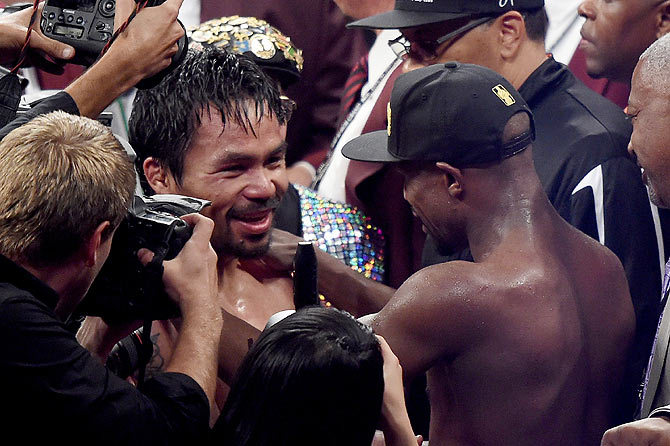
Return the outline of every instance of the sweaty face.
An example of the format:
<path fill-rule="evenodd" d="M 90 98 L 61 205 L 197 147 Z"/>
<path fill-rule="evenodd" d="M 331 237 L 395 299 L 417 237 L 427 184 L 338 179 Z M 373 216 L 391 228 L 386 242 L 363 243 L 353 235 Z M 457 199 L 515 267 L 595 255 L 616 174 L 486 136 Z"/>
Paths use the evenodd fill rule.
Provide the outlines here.
<path fill-rule="evenodd" d="M 201 125 L 197 130 L 185 158 L 181 187 L 176 187 L 175 193 L 211 200 L 213 204 L 201 212 L 215 221 L 215 229 L 211 241 L 214 248 L 219 255 L 231 255 L 241 257 L 256 257 L 264 254 L 269 247 L 271 227 L 276 209 L 288 186 L 285 163 L 286 145 L 286 126 L 279 124 L 275 118 L 266 115 L 252 129 L 246 130 L 228 118 L 224 132 L 220 115 L 213 108 L 210 116 L 206 111 L 201 114 Z M 256 117 L 250 105 L 250 121 L 256 123 Z"/>
<path fill-rule="evenodd" d="M 436 168 L 434 163 L 421 163 L 401 162 L 398 169 L 404 177 L 404 197 L 411 206 L 414 214 L 421 220 L 424 232 L 430 235 L 435 239 L 439 252 L 443 255 L 448 255 L 461 250 L 468 246 L 464 231 L 460 223 L 453 201 L 444 189 L 444 173 Z"/>
<path fill-rule="evenodd" d="M 486 23 L 464 31 L 439 45 L 435 45 L 436 40 L 443 36 L 471 23 L 474 18 L 462 18 L 418 27 L 401 29 L 401 31 L 411 45 L 411 49 L 403 66 L 405 72 L 431 65 L 451 61 L 476 64 L 495 69 L 491 38 L 490 30 Z"/>
<path fill-rule="evenodd" d="M 632 87 L 627 113 L 632 117 L 633 131 L 628 149 L 630 153 L 636 157 L 638 165 L 643 169 L 642 178 L 649 189 L 651 201 L 660 207 L 670 208 L 670 94 L 662 85 L 645 78 L 644 71 L 644 61 L 633 74 Z M 664 82 L 666 88 L 670 83 Z"/>
<path fill-rule="evenodd" d="M 586 0 L 579 6 L 579 13 L 587 19 L 581 30 L 583 39 L 579 46 L 585 54 L 588 75 L 598 78 L 604 77 L 613 80 L 629 83 L 633 71 L 640 55 L 656 38 L 656 12 L 659 2 L 655 0 Z"/>

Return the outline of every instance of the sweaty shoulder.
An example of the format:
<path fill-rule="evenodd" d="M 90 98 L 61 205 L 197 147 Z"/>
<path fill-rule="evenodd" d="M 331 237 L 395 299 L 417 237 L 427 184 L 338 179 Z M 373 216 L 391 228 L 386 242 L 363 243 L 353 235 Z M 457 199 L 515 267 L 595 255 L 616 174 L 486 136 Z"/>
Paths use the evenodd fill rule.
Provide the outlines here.
<path fill-rule="evenodd" d="M 427 370 L 438 361 L 454 358 L 475 342 L 479 332 L 477 330 L 489 306 L 487 297 L 493 292 L 492 282 L 485 280 L 482 265 L 470 262 L 455 261 L 431 266 L 423 269 L 412 276 L 399 288 L 386 306 L 375 316 L 372 325 L 376 332 L 385 337 L 400 360 L 407 379 Z"/>

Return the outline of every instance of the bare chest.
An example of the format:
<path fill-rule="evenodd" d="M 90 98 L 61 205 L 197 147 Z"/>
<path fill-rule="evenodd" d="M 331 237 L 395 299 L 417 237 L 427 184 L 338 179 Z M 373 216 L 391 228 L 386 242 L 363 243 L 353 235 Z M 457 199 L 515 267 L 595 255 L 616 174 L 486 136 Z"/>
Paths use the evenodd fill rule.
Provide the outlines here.
<path fill-rule="evenodd" d="M 279 311 L 294 308 L 293 297 L 293 286 L 289 277 L 275 276 L 256 277 L 244 270 L 239 268 L 230 274 L 224 274 L 224 285 L 220 288 L 219 297 L 222 308 L 245 321 L 261 331 L 271 316 Z"/>

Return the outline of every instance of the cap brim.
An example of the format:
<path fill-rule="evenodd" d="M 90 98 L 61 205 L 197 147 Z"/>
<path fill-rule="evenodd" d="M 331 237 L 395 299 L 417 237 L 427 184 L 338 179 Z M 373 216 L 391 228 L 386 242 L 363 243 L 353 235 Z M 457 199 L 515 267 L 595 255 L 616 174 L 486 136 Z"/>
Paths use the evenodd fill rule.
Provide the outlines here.
<path fill-rule="evenodd" d="M 370 162 L 399 162 L 400 160 L 389 153 L 387 148 L 388 140 L 387 131 L 381 130 L 362 135 L 348 142 L 342 149 L 342 155 L 352 160 Z"/>
<path fill-rule="evenodd" d="M 398 29 L 407 28 L 442 22 L 444 21 L 456 19 L 471 15 L 473 13 L 454 13 L 446 12 L 442 13 L 436 12 L 423 12 L 399 10 L 394 10 L 379 14 L 347 24 L 348 28 L 392 29 Z"/>

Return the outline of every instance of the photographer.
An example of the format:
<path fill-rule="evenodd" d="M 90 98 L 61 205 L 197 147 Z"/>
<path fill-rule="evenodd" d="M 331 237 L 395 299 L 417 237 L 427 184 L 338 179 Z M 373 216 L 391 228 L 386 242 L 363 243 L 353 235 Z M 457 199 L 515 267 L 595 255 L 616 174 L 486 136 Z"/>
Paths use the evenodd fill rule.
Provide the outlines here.
<path fill-rule="evenodd" d="M 108 256 L 115 230 L 125 215 L 135 186 L 135 178 L 131 162 L 118 142 L 104 126 L 90 119 L 54 112 L 36 118 L 7 135 L 0 144 L 0 327 L 0 379 L 6 415 L 3 419 L 4 434 L 32 444 L 46 439 L 78 444 L 85 439 L 100 444 L 167 444 L 196 440 L 208 432 L 209 406 L 214 394 L 218 341 L 222 326 L 221 314 L 217 302 L 216 255 L 208 242 L 214 227 L 212 221 L 200 215 L 189 215 L 184 218 L 193 228 L 193 235 L 175 259 L 164 263 L 163 279 L 167 292 L 179 305 L 183 318 L 183 325 L 175 351 L 163 374 L 145 382 L 142 392 L 112 374 L 76 341 L 75 337 L 63 324 L 82 298 Z M 144 264 L 150 260 L 151 252 L 139 251 Z"/>

